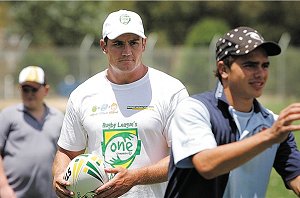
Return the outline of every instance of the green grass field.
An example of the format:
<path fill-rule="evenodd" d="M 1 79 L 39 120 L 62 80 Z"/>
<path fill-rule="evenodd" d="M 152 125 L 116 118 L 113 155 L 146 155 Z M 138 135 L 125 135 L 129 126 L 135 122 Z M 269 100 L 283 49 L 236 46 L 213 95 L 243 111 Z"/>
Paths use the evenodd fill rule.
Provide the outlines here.
<path fill-rule="evenodd" d="M 294 198 L 297 196 L 292 192 L 294 191 L 288 190 L 286 189 L 283 182 L 281 178 L 273 168 L 272 172 L 269 185 L 266 196 L 266 198 Z M 297 100 L 293 99 L 278 101 L 270 98 L 268 99 L 264 98 L 261 102 L 268 108 L 272 110 L 274 113 L 278 113 L 285 107 L 289 104 Z M 296 132 L 294 133 L 297 143 L 299 149 L 300 143 L 300 132 Z"/>

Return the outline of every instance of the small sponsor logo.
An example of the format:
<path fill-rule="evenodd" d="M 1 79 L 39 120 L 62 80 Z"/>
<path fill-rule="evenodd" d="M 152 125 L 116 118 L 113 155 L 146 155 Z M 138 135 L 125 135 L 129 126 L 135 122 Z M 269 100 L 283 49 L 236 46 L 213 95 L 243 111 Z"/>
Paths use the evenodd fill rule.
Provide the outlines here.
<path fill-rule="evenodd" d="M 117 103 L 112 103 L 111 105 L 107 104 L 103 104 L 100 106 L 95 106 L 97 105 L 92 106 L 91 110 L 91 114 L 90 115 L 92 116 L 100 114 L 113 114 L 118 113 L 118 107 Z"/>
<path fill-rule="evenodd" d="M 120 22 L 125 25 L 127 25 L 131 20 L 130 16 L 126 14 L 124 14 L 120 16 Z"/>
<path fill-rule="evenodd" d="M 253 32 L 249 32 L 245 34 L 247 35 L 245 36 L 248 36 L 252 38 L 261 42 L 263 42 L 263 38 L 260 37 L 257 33 Z"/>
<path fill-rule="evenodd" d="M 137 111 L 146 110 L 154 110 L 154 107 L 152 106 L 146 106 L 137 105 L 133 106 L 127 106 L 127 110 L 133 110 Z"/>

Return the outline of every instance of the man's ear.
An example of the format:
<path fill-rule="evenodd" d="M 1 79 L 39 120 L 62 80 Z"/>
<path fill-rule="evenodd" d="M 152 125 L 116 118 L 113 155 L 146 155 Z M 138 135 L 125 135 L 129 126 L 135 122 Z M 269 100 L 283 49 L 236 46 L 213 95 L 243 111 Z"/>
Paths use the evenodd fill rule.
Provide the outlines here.
<path fill-rule="evenodd" d="M 218 61 L 217 64 L 217 68 L 218 72 L 222 78 L 227 78 L 229 70 L 228 66 L 226 65 L 225 64 L 223 61 Z"/>
<path fill-rule="evenodd" d="M 100 39 L 99 44 L 104 54 L 106 54 L 107 53 L 106 44 L 104 40 L 105 39 Z"/>
<path fill-rule="evenodd" d="M 142 48 L 144 52 L 146 48 L 147 38 L 144 38 L 142 41 Z"/>
<path fill-rule="evenodd" d="M 51 85 L 48 84 L 44 85 L 45 89 L 45 94 L 43 95 L 47 96 L 49 92 L 50 88 L 50 86 Z"/>

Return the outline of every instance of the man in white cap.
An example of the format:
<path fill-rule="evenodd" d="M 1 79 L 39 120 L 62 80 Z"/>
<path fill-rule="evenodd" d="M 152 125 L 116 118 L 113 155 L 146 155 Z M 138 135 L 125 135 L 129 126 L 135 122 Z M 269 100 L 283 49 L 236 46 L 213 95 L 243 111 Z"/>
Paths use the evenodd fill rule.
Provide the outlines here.
<path fill-rule="evenodd" d="M 187 90 L 180 81 L 164 73 L 142 63 L 142 55 L 146 47 L 146 39 L 142 21 L 139 15 L 131 11 L 120 10 L 109 14 L 104 23 L 102 37 L 100 44 L 102 51 L 108 56 L 108 68 L 89 79 L 72 92 L 68 101 L 64 123 L 58 143 L 59 149 L 57 153 L 53 167 L 54 181 L 54 186 L 59 197 L 68 197 L 74 194 L 65 188 L 69 184 L 63 180 L 63 174 L 69 162 L 75 157 L 85 152 L 100 154 L 106 162 L 107 172 L 112 175 L 110 181 L 94 191 L 94 197 L 150 197 L 162 198 L 166 186 L 169 157 L 170 137 L 169 126 L 174 110 L 179 102 L 188 96 Z"/>
<path fill-rule="evenodd" d="M 0 198 L 30 197 L 37 197 L 52 198 L 56 197 L 55 192 L 52 188 L 52 176 L 51 171 L 52 165 L 57 148 L 56 143 L 60 134 L 63 118 L 63 113 L 56 109 L 48 106 L 44 103 L 44 99 L 47 95 L 49 90 L 49 86 L 46 81 L 44 72 L 42 68 L 35 66 L 28 66 L 21 71 L 19 75 L 19 86 L 23 103 L 8 107 L 2 110 L 0 114 L 0 149 L 1 153 L 0 162 Z"/>

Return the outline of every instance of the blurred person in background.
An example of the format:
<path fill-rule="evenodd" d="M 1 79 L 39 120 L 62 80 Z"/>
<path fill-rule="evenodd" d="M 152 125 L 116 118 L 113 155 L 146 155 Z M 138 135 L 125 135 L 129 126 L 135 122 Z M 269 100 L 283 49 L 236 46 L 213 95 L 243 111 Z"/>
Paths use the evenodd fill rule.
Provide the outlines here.
<path fill-rule="evenodd" d="M 70 197 L 73 193 L 66 189 L 67 183 L 63 178 L 66 167 L 73 158 L 85 152 L 101 155 L 105 160 L 108 173 L 114 175 L 109 181 L 95 191 L 95 197 L 130 197 L 159 198 L 163 197 L 166 185 L 169 160 L 169 149 L 171 141 L 169 130 L 169 125 L 175 108 L 182 99 L 188 97 L 188 93 L 184 85 L 178 80 L 162 72 L 143 64 L 142 55 L 145 50 L 147 38 L 144 34 L 144 28 L 140 16 L 135 12 L 124 10 L 119 10 L 108 15 L 103 25 L 103 31 L 100 46 L 103 52 L 108 56 L 108 68 L 92 77 L 76 88 L 70 95 L 68 102 L 62 130 L 58 143 L 59 147 L 53 167 L 54 181 L 54 187 L 59 197 Z M 125 145 L 115 149 L 113 145 Z"/>
<path fill-rule="evenodd" d="M 45 104 L 44 99 L 47 95 L 50 87 L 47 83 L 44 71 L 41 67 L 33 66 L 27 66 L 19 73 L 19 87 L 23 104 L 18 104 L 13 106 L 4 108 L 0 113 L 0 149 L 1 153 L 0 162 L 0 198 L 52 198 L 56 197 L 55 192 L 52 187 L 52 174 L 51 170 L 54 158 L 57 148 L 57 141 L 59 137 L 63 119 L 63 113 L 56 109 Z"/>
<path fill-rule="evenodd" d="M 258 198 L 265 197 L 272 169 L 273 166 L 282 178 L 286 187 L 291 189 L 300 197 L 300 156 L 292 131 L 300 131 L 300 124 L 294 121 L 300 120 L 300 103 L 292 104 L 281 111 L 278 116 L 261 105 L 257 100 L 262 94 L 268 78 L 270 62 L 269 57 L 282 53 L 279 45 L 271 41 L 265 41 L 257 31 L 249 27 L 238 27 L 225 34 L 216 44 L 216 70 L 215 74 L 219 81 L 214 91 L 197 94 L 181 102 L 176 109 L 173 120 L 170 127 L 172 135 L 172 149 L 169 173 L 169 183 L 165 194 L 165 198 L 217 197 L 235 198 L 239 197 Z"/>

